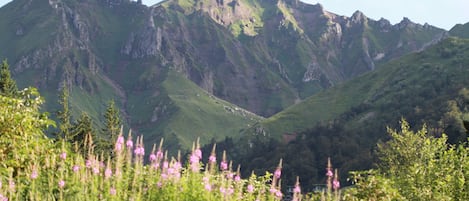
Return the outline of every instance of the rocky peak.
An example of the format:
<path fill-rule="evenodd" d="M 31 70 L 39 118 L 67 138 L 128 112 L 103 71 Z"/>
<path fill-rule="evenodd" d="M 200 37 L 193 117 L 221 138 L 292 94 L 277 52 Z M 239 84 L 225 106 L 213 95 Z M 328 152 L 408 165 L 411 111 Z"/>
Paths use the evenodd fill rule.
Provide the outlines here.
<path fill-rule="evenodd" d="M 361 11 L 357 10 L 358 11 L 354 12 L 351 18 L 352 23 L 357 24 L 362 24 L 366 23 L 368 19 L 367 18 Z"/>
<path fill-rule="evenodd" d="M 380 20 L 378 20 L 378 22 L 379 26 L 382 31 L 387 31 L 391 29 L 392 27 L 392 25 L 389 20 L 388 20 L 384 18 L 380 18 Z"/>
<path fill-rule="evenodd" d="M 404 29 L 408 27 L 412 27 L 416 25 L 416 24 L 412 22 L 409 18 L 405 17 L 397 24 L 398 29 Z"/>

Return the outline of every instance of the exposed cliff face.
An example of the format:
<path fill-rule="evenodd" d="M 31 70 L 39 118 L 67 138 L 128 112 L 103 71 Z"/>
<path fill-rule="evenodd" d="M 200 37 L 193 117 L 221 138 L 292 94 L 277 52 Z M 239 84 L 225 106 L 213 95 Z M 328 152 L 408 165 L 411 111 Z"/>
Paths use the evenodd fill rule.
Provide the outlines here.
<path fill-rule="evenodd" d="M 61 0 L 16 0 L 0 11 L 0 28 L 9 32 L 0 33 L 0 43 L 10 47 L 12 51 L 0 50 L 0 57 L 7 57 L 14 68 L 15 74 L 23 83 L 36 86 L 53 94 L 64 81 L 71 87 L 79 89 L 79 95 L 94 103 L 104 102 L 112 98 L 119 99 L 123 110 L 127 113 L 131 126 L 155 134 L 157 126 L 172 114 L 170 98 L 161 83 L 166 80 L 169 71 L 176 71 L 211 94 L 236 104 L 258 114 L 269 116 L 323 89 L 376 68 L 377 64 L 423 48 L 446 37 L 444 30 L 427 25 L 416 24 L 407 19 L 393 26 L 385 18 L 377 21 L 367 18 L 362 12 L 356 12 L 350 18 L 325 11 L 321 5 L 311 5 L 293 0 L 269 0 L 265 1 L 239 0 L 171 0 L 152 7 L 146 7 L 137 2 L 128 0 L 89 0 L 83 1 Z M 90 107 L 86 109 L 98 109 L 104 106 Z M 154 111 L 142 116 L 142 111 Z M 145 102 L 137 105 L 137 101 Z"/>

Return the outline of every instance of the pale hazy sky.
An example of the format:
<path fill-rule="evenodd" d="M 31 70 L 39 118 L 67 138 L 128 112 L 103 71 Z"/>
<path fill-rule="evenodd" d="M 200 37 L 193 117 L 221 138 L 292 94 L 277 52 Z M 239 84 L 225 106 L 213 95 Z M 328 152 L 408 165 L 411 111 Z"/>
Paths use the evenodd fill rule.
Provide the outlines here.
<path fill-rule="evenodd" d="M 341 15 L 350 16 L 357 10 L 361 11 L 367 16 L 373 19 L 377 20 L 383 17 L 389 20 L 394 24 L 402 20 L 403 17 L 407 17 L 412 21 L 422 24 L 426 22 L 432 25 L 449 30 L 450 28 L 459 23 L 463 24 L 469 22 L 469 0 L 301 0 L 310 3 L 315 4 L 319 2 L 324 6 L 325 10 Z M 143 0 L 143 3 L 147 5 L 153 5 L 161 0 Z M 0 6 L 2 6 L 12 0 L 0 0 Z"/>

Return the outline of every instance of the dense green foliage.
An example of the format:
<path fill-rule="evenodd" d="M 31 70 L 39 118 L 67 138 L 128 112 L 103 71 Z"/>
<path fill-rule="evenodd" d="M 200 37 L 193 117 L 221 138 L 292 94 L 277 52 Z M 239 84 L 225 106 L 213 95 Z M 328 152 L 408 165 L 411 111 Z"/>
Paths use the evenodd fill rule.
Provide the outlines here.
<path fill-rule="evenodd" d="M 468 192 L 469 166 L 467 140 L 464 144 L 458 145 L 447 145 L 447 136 L 443 134 L 441 137 L 429 136 L 426 126 L 415 132 L 410 129 L 410 127 L 406 121 L 402 121 L 401 130 L 397 131 L 392 129 L 388 130 L 392 140 L 379 144 L 378 148 L 379 158 L 378 169 L 353 173 L 354 187 L 350 188 L 347 200 L 461 200 L 468 200 L 469 196 Z"/>
<path fill-rule="evenodd" d="M 0 169 L 0 174 L 4 176 L 9 172 L 12 174 L 18 175 L 22 171 L 29 166 L 39 162 L 44 162 L 45 158 L 53 151 L 51 141 L 45 136 L 44 131 L 47 127 L 54 125 L 54 122 L 48 119 L 47 115 L 39 111 L 43 101 L 36 89 L 32 88 L 28 88 L 19 91 L 17 97 L 9 97 L 0 94 Z"/>

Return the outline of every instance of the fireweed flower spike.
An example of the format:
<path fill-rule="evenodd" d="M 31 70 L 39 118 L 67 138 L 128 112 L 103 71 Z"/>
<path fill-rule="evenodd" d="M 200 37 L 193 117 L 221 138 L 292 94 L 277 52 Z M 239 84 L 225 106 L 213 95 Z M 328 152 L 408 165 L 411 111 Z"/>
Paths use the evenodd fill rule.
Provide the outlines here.
<path fill-rule="evenodd" d="M 335 173 L 334 178 L 332 183 L 332 187 L 336 192 L 340 187 L 340 183 L 338 179 L 338 171 L 339 170 L 335 169 Z"/>
<path fill-rule="evenodd" d="M 293 190 L 293 197 L 292 201 L 300 201 L 301 199 L 301 189 L 299 179 L 299 178 L 297 175 L 295 186 Z"/>
<path fill-rule="evenodd" d="M 223 153 L 222 160 L 220 164 L 220 168 L 222 171 L 226 171 L 228 168 L 228 164 L 226 160 L 226 151 L 223 151 Z"/>

